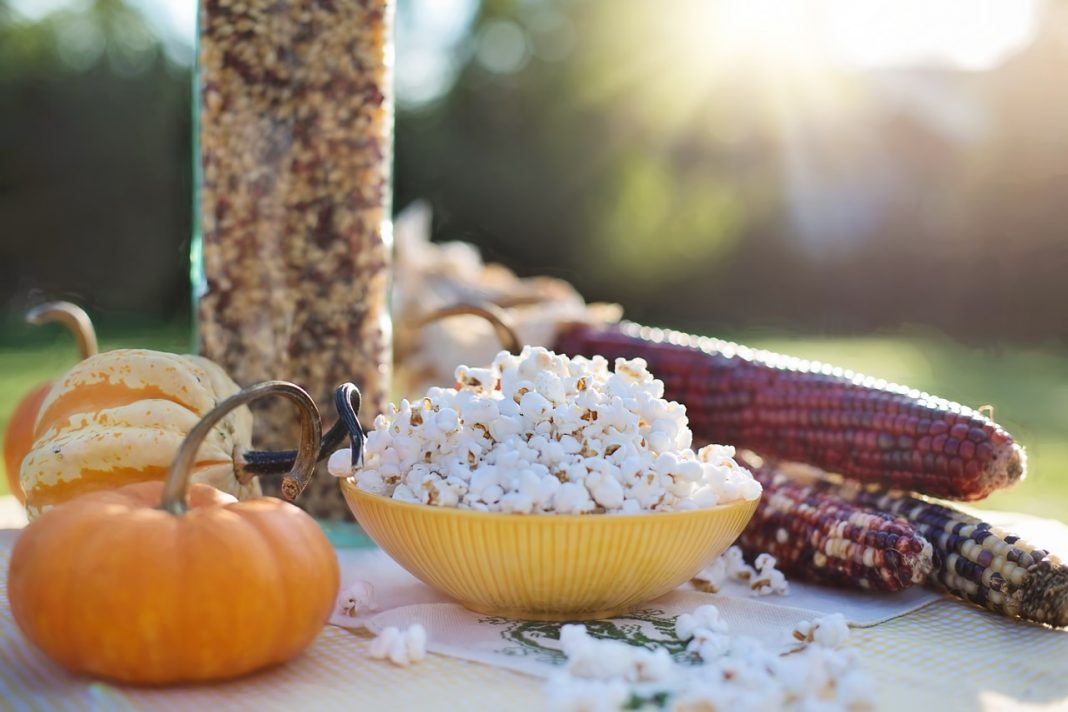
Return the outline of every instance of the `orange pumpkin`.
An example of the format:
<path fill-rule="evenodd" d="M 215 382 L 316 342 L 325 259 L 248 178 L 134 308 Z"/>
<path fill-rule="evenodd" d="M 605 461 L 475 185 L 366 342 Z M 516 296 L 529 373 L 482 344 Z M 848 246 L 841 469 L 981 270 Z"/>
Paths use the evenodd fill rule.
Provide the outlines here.
<path fill-rule="evenodd" d="M 136 349 L 119 349 L 93 356 L 76 365 L 54 384 L 40 407 L 32 448 L 22 461 L 20 475 L 27 511 L 31 519 L 49 508 L 84 493 L 150 480 L 161 480 L 184 437 L 198 420 L 225 398 L 240 390 L 221 367 L 202 357 Z M 215 426 L 215 433 L 201 448 L 192 473 L 192 481 L 211 485 L 241 499 L 260 494 L 259 483 L 237 460 L 252 444 L 252 414 L 244 405 L 228 415 Z"/>
<path fill-rule="evenodd" d="M 19 480 L 20 467 L 23 459 L 30 450 L 34 439 L 34 426 L 42 403 L 53 385 L 49 382 L 38 386 L 22 399 L 12 412 L 3 439 L 3 453 L 5 469 L 9 490 L 22 503 L 25 499 Z M 40 305 L 26 314 L 27 321 L 34 324 L 42 324 L 48 322 L 58 322 L 70 329 L 76 337 L 82 360 L 97 353 L 97 343 L 94 329 L 88 315 L 79 307 L 68 302 L 53 302 Z"/>
<path fill-rule="evenodd" d="M 165 481 L 144 482 L 81 496 L 46 512 L 26 528 L 13 548 L 8 575 L 8 595 L 14 619 L 26 637 L 51 658 L 71 671 L 134 684 L 165 684 L 226 679 L 289 660 L 303 651 L 316 637 L 333 609 L 339 584 L 337 557 L 316 521 L 296 507 L 277 499 L 262 497 L 241 501 L 204 484 L 187 485 L 199 445 L 229 410 L 263 395 L 280 394 L 298 403 L 302 411 L 302 443 L 289 481 L 306 482 L 314 467 L 321 435 L 318 412 L 309 394 L 290 383 L 272 382 L 255 386 L 223 401 L 194 427 L 176 455 Z"/>

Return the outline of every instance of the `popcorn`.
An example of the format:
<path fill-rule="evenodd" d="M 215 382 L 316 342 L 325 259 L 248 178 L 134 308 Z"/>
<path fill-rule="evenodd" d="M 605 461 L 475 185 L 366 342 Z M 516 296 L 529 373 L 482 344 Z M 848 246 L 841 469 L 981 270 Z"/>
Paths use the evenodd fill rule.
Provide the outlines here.
<path fill-rule="evenodd" d="M 339 596 L 338 607 L 339 611 L 345 615 L 353 617 L 376 608 L 374 587 L 369 581 L 359 580 Z"/>
<path fill-rule="evenodd" d="M 841 678 L 836 681 L 836 691 L 838 700 L 845 709 L 858 712 L 876 709 L 875 691 L 876 686 L 874 681 L 868 673 L 862 669 L 854 667 L 846 671 Z"/>
<path fill-rule="evenodd" d="M 753 594 L 762 596 L 774 593 L 780 595 L 788 595 L 789 586 L 784 574 L 775 568 L 777 561 L 774 556 L 766 553 L 759 554 L 755 561 L 756 568 L 758 572 L 756 576 L 750 580 L 750 589 Z"/>
<path fill-rule="evenodd" d="M 553 509 L 557 512 L 563 514 L 580 514 L 589 512 L 594 509 L 594 503 L 585 487 L 581 484 L 573 482 L 566 482 L 560 485 L 553 497 Z"/>
<path fill-rule="evenodd" d="M 698 573 L 691 581 L 697 589 L 707 593 L 716 593 L 722 588 L 728 577 L 726 561 L 724 557 L 720 556 L 710 565 Z"/>
<path fill-rule="evenodd" d="M 547 709 L 557 712 L 617 712 L 624 707 L 630 697 L 630 689 L 626 681 L 618 678 L 612 678 L 605 680 L 574 677 L 566 674 L 552 676 L 547 685 Z"/>
<path fill-rule="evenodd" d="M 726 624 L 720 618 L 718 609 L 713 605 L 702 605 L 691 614 L 682 614 L 676 620 L 675 632 L 680 641 L 687 641 L 694 637 L 697 632 L 702 630 L 718 633 L 726 633 L 728 629 Z"/>
<path fill-rule="evenodd" d="M 741 581 L 748 581 L 756 577 L 756 571 L 751 567 L 745 563 L 742 551 L 739 546 L 730 546 L 723 555 L 726 568 L 727 576 L 733 579 Z"/>
<path fill-rule="evenodd" d="M 731 648 L 731 638 L 725 633 L 718 633 L 703 629 L 697 631 L 687 647 L 687 652 L 698 657 L 705 662 L 710 662 L 727 654 Z"/>
<path fill-rule="evenodd" d="M 592 638 L 583 624 L 570 624 L 561 627 L 560 639 L 563 650 L 568 657 L 567 671 L 573 675 L 582 678 L 605 679 L 618 678 L 631 682 L 651 682 L 662 681 L 670 675 L 673 663 L 666 649 L 660 648 L 653 650 L 630 645 L 621 641 Z"/>
<path fill-rule="evenodd" d="M 840 648 L 847 642 L 850 633 L 848 624 L 844 616 L 838 612 L 809 621 L 801 621 L 792 632 L 792 636 L 797 640 L 803 643 L 813 643 L 830 648 Z"/>
<path fill-rule="evenodd" d="M 762 553 L 757 556 L 754 562 L 755 568 L 759 571 L 763 571 L 766 569 L 774 569 L 777 564 L 777 559 L 772 555 L 768 553 Z"/>
<path fill-rule="evenodd" d="M 716 607 L 707 605 L 678 617 L 675 629 L 680 640 L 690 640 L 689 652 L 700 656 L 700 664 L 675 664 L 661 647 L 654 650 L 591 637 L 583 625 L 564 625 L 560 632 L 560 643 L 568 659 L 566 672 L 554 676 L 547 685 L 549 710 L 595 710 L 640 707 L 643 701 L 655 701 L 655 707 L 676 710 L 790 710 L 796 712 L 859 712 L 874 709 L 874 684 L 852 655 L 819 643 L 785 655 L 777 655 L 754 638 L 731 636 Z M 810 632 L 822 629 L 834 637 L 847 629 L 844 618 L 838 614 L 806 623 Z M 774 560 L 770 557 L 759 559 L 763 570 L 774 569 Z"/>
<path fill-rule="evenodd" d="M 518 357 L 501 351 L 488 369 L 461 366 L 455 370 L 456 388 L 431 388 L 420 402 L 402 401 L 377 418 L 364 448 L 362 465 L 352 468 L 350 450 L 340 450 L 331 456 L 328 468 L 336 477 L 354 476 L 361 489 L 407 502 L 474 510 L 534 514 L 627 513 L 686 510 L 761 496 L 760 484 L 733 459 L 734 448 L 710 445 L 694 452 L 684 406 L 663 399 L 663 384 L 650 374 L 643 359 L 617 359 L 611 372 L 606 358 L 565 357 L 537 347 L 527 347 Z"/>
<path fill-rule="evenodd" d="M 403 631 L 391 626 L 384 629 L 371 643 L 369 651 L 369 656 L 376 659 L 388 659 L 393 663 L 400 666 L 407 666 L 412 663 L 422 661 L 426 656 L 426 645 L 427 637 L 425 629 L 419 624 L 413 624 Z"/>
<path fill-rule="evenodd" d="M 874 709 L 874 683 L 868 674 L 858 667 L 855 658 L 850 654 L 814 645 L 800 653 L 771 659 L 769 669 L 783 691 L 791 709 L 802 710 L 853 711 Z"/>
<path fill-rule="evenodd" d="M 602 470 L 592 469 L 586 479 L 585 485 L 594 501 L 607 510 L 617 510 L 622 507 L 624 496 L 624 490 L 618 479 L 611 473 Z"/>
<path fill-rule="evenodd" d="M 772 555 L 765 553 L 758 555 L 755 560 L 756 568 L 751 567 L 745 563 L 742 551 L 738 546 L 732 546 L 711 564 L 693 577 L 690 582 L 698 590 L 709 593 L 717 593 L 729 578 L 749 584 L 751 595 L 761 596 L 771 594 L 788 595 L 789 585 L 784 575 L 775 568 L 777 561 Z"/>
<path fill-rule="evenodd" d="M 727 624 L 720 619 L 718 609 L 712 605 L 698 607 L 692 614 L 681 614 L 676 620 L 676 634 L 680 641 L 690 641 L 686 651 L 706 661 L 710 661 L 726 654 L 731 646 Z"/>

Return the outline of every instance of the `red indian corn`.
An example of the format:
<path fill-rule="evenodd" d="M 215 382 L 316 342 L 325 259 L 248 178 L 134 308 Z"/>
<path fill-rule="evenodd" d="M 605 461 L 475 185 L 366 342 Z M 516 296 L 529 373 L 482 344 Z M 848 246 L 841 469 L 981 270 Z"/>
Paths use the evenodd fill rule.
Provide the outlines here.
<path fill-rule="evenodd" d="M 906 521 L 892 514 L 870 511 L 813 487 L 791 480 L 768 466 L 751 468 L 765 489 L 759 507 L 737 542 L 749 557 L 765 552 L 773 554 L 784 573 L 819 583 L 871 590 L 896 591 L 924 582 L 934 565 L 932 545 Z"/>
<path fill-rule="evenodd" d="M 933 545 L 935 552 L 935 570 L 927 582 L 930 586 L 1010 617 L 1017 617 L 1058 627 L 1068 626 L 1068 567 L 1047 551 L 954 508 L 898 492 L 879 492 L 849 482 L 839 485 L 828 482 L 816 484 L 825 494 L 866 509 L 904 517 Z"/>
<path fill-rule="evenodd" d="M 1025 452 L 1004 429 L 985 416 L 959 404 L 834 367 L 756 350 L 723 341 L 626 323 L 607 326 L 578 324 L 561 329 L 553 350 L 570 355 L 643 358 L 652 372 L 665 383 L 665 397 L 684 403 L 696 440 L 728 443 L 773 457 L 805 463 L 860 481 L 952 499 L 975 500 L 1016 482 L 1025 474 Z"/>

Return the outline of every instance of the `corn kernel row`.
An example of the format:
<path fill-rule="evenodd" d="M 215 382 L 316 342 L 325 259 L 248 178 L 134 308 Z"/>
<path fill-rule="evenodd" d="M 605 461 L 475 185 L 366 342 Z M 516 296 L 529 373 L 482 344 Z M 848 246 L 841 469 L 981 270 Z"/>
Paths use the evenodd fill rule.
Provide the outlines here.
<path fill-rule="evenodd" d="M 570 355 L 644 358 L 651 372 L 664 382 L 666 397 L 684 404 L 696 440 L 731 444 L 777 458 L 807 463 L 864 482 L 952 499 L 977 500 L 1022 478 L 1026 468 L 1024 453 L 1007 432 L 985 416 L 962 405 L 829 366 L 755 350 L 727 342 L 625 323 L 606 326 L 578 324 L 562 329 L 552 350 Z"/>
<path fill-rule="evenodd" d="M 738 456 L 741 462 L 752 469 L 754 476 L 764 487 L 764 495 L 758 508 L 738 542 L 750 556 L 764 551 L 776 557 L 780 567 L 790 575 L 819 583 L 873 590 L 897 591 L 924 581 L 934 566 L 932 545 L 907 522 L 895 515 L 866 509 L 810 486 L 791 480 L 771 466 Z"/>
<path fill-rule="evenodd" d="M 850 483 L 821 482 L 818 486 L 825 494 L 864 507 L 904 517 L 933 545 L 935 552 L 935 568 L 928 580 L 930 586 L 1007 616 L 1021 618 L 1058 627 L 1068 626 L 1068 567 L 1048 551 L 954 508 L 903 493 L 875 491 Z"/>

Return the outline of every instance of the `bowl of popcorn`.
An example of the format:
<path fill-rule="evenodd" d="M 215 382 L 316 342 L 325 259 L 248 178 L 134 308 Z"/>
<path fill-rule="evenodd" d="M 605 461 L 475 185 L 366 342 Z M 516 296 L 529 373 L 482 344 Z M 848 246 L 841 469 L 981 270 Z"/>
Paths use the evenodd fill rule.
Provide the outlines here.
<path fill-rule="evenodd" d="M 512 617 L 549 620 L 591 619 L 614 616 L 675 589 L 720 555 L 739 535 L 754 512 L 762 491 L 758 482 L 734 460 L 732 447 L 713 445 L 694 451 L 683 405 L 663 399 L 663 384 L 650 374 L 644 361 L 618 359 L 611 370 L 605 358 L 568 357 L 530 346 L 517 356 L 502 351 L 488 369 L 458 367 L 455 388 L 431 388 L 420 402 L 403 401 L 376 419 L 359 464 L 352 467 L 350 450 L 340 450 L 330 459 L 330 472 L 342 478 L 342 491 L 358 522 L 380 547 L 416 577 L 476 612 Z"/>

